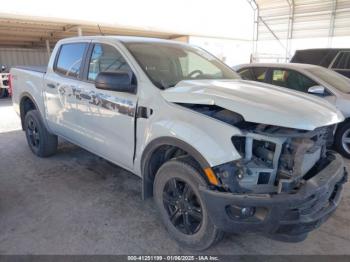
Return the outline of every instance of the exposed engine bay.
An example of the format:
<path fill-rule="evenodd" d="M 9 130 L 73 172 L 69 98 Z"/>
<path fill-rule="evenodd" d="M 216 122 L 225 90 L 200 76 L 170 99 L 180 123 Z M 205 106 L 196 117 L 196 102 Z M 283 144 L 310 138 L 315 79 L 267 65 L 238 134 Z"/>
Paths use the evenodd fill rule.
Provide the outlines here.
<path fill-rule="evenodd" d="M 230 173 L 234 172 L 235 176 L 234 178 L 228 176 L 224 170 L 217 170 L 225 190 L 238 192 L 271 193 L 291 192 L 296 189 L 306 180 L 310 178 L 320 170 L 326 166 L 329 161 L 326 148 L 332 144 L 332 139 L 335 126 L 320 127 L 312 131 L 301 130 L 289 128 L 246 122 L 242 116 L 236 113 L 217 106 L 203 105 L 196 105 L 182 104 L 183 106 L 214 118 L 234 126 L 241 130 L 242 135 L 232 137 L 232 143 L 242 158 L 232 163 L 234 166 Z M 229 180 L 236 180 L 233 182 Z"/>

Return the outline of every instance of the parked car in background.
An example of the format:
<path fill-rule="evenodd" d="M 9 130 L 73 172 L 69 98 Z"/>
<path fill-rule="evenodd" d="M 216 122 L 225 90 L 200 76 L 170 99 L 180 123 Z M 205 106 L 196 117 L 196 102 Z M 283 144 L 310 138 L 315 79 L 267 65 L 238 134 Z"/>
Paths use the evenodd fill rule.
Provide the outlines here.
<path fill-rule="evenodd" d="M 3 65 L 2 64 L 0 71 L 0 98 L 6 97 L 9 93 L 9 74 L 7 68 Z"/>
<path fill-rule="evenodd" d="M 243 79 L 256 81 L 270 84 L 288 89 L 311 94 L 321 97 L 333 104 L 342 112 L 345 117 L 345 121 L 338 126 L 335 133 L 334 142 L 335 148 L 345 157 L 350 158 L 350 80 L 342 75 L 322 67 L 308 64 L 278 63 L 255 63 L 236 66 L 234 69 L 240 74 Z"/>
<path fill-rule="evenodd" d="M 335 71 L 349 78 L 350 78 L 350 48 L 346 49 L 328 48 L 322 49 L 313 49 L 297 50 L 290 62 L 293 63 L 301 63 L 318 65 Z"/>
<path fill-rule="evenodd" d="M 47 68 L 11 68 L 14 108 L 21 118 L 29 147 L 36 156 L 46 157 L 56 153 L 58 135 L 118 165 L 141 177 L 144 198 L 153 196 L 162 220 L 171 236 L 183 246 L 193 249 L 205 249 L 221 239 L 223 232 L 257 232 L 286 241 L 300 241 L 306 238 L 308 232 L 320 226 L 336 209 L 341 199 L 342 184 L 346 182 L 347 174 L 342 157 L 338 154 L 327 149 L 327 143 L 331 137 L 336 124 L 345 119 L 340 111 L 322 99 L 291 91 L 287 93 L 280 89 L 260 88 L 264 84 L 243 80 L 226 65 L 204 50 L 179 42 L 148 38 L 100 36 L 96 37 L 80 37 L 60 40 L 53 51 Z"/>

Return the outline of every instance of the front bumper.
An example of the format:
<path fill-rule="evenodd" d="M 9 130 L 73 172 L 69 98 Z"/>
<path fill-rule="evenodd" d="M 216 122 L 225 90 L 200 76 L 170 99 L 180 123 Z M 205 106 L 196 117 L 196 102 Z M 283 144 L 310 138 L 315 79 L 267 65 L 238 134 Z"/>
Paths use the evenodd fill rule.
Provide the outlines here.
<path fill-rule="evenodd" d="M 214 224 L 223 231 L 236 233 L 245 232 L 259 232 L 279 240 L 293 242 L 304 240 L 308 232 L 320 226 L 332 213 L 337 207 L 341 198 L 342 186 L 347 180 L 347 174 L 342 157 L 337 154 L 333 153 L 333 159 L 323 170 L 313 177 L 305 182 L 296 193 L 264 194 L 235 194 L 231 193 L 214 191 L 204 187 L 200 187 L 200 194 L 204 198 L 209 215 Z M 252 207 L 256 209 L 255 215 L 247 218 L 235 217 L 230 214 L 229 209 L 232 205 L 236 207 Z"/>

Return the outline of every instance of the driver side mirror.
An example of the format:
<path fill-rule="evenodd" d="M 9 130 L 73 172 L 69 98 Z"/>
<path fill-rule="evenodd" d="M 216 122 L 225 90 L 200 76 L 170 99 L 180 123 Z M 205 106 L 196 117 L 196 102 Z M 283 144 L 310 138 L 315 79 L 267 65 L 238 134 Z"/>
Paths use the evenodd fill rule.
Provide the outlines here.
<path fill-rule="evenodd" d="M 320 95 L 324 95 L 325 91 L 325 88 L 324 87 L 319 85 L 314 85 L 316 86 L 313 86 L 308 89 L 308 93 Z"/>
<path fill-rule="evenodd" d="M 97 89 L 107 90 L 121 92 L 131 93 L 135 93 L 136 91 L 136 84 L 133 83 L 133 73 L 131 73 L 123 71 L 118 71 L 120 72 L 100 72 L 97 76 L 95 81 L 95 85 Z"/>

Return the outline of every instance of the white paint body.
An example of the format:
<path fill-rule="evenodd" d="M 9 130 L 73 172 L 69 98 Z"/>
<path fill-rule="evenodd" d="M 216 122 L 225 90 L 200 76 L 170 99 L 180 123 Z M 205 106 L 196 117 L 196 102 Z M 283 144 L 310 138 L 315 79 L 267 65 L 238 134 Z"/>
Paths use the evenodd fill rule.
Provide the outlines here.
<path fill-rule="evenodd" d="M 173 102 L 181 103 L 214 104 L 241 114 L 248 121 L 282 126 L 299 129 L 312 130 L 318 127 L 334 124 L 343 121 L 343 116 L 335 107 L 320 99 L 291 91 L 289 92 L 276 87 L 266 88 L 261 84 L 241 80 L 233 81 L 220 80 L 182 81 L 175 86 L 164 91 L 160 90 L 152 83 L 132 56 L 117 37 L 80 37 L 59 41 L 52 54 L 46 73 L 42 73 L 15 68 L 10 71 L 13 76 L 13 103 L 18 114 L 21 97 L 25 94 L 30 94 L 36 104 L 49 131 L 62 137 L 92 152 L 141 176 L 141 159 L 146 146 L 157 138 L 166 137 L 174 137 L 190 145 L 199 152 L 211 167 L 241 158 L 231 142 L 232 135 L 240 135 L 241 131 L 236 127 L 183 107 Z M 133 70 L 137 79 L 137 93 L 133 94 L 101 90 L 97 90 L 93 83 L 85 82 L 63 77 L 54 72 L 53 65 L 58 48 L 62 43 L 78 42 L 91 42 L 106 43 L 118 49 Z M 130 100 L 133 106 L 142 106 L 152 108 L 153 114 L 148 118 L 137 118 L 136 139 L 134 141 L 135 118 L 113 111 L 107 110 L 85 102 L 72 100 L 62 95 L 59 91 L 62 86 L 69 88 L 73 86 L 86 91 L 97 92 L 112 98 Z M 57 84 L 57 88 L 46 87 L 48 82 L 53 82 Z M 165 41 L 152 39 L 137 40 L 140 41 Z"/>

